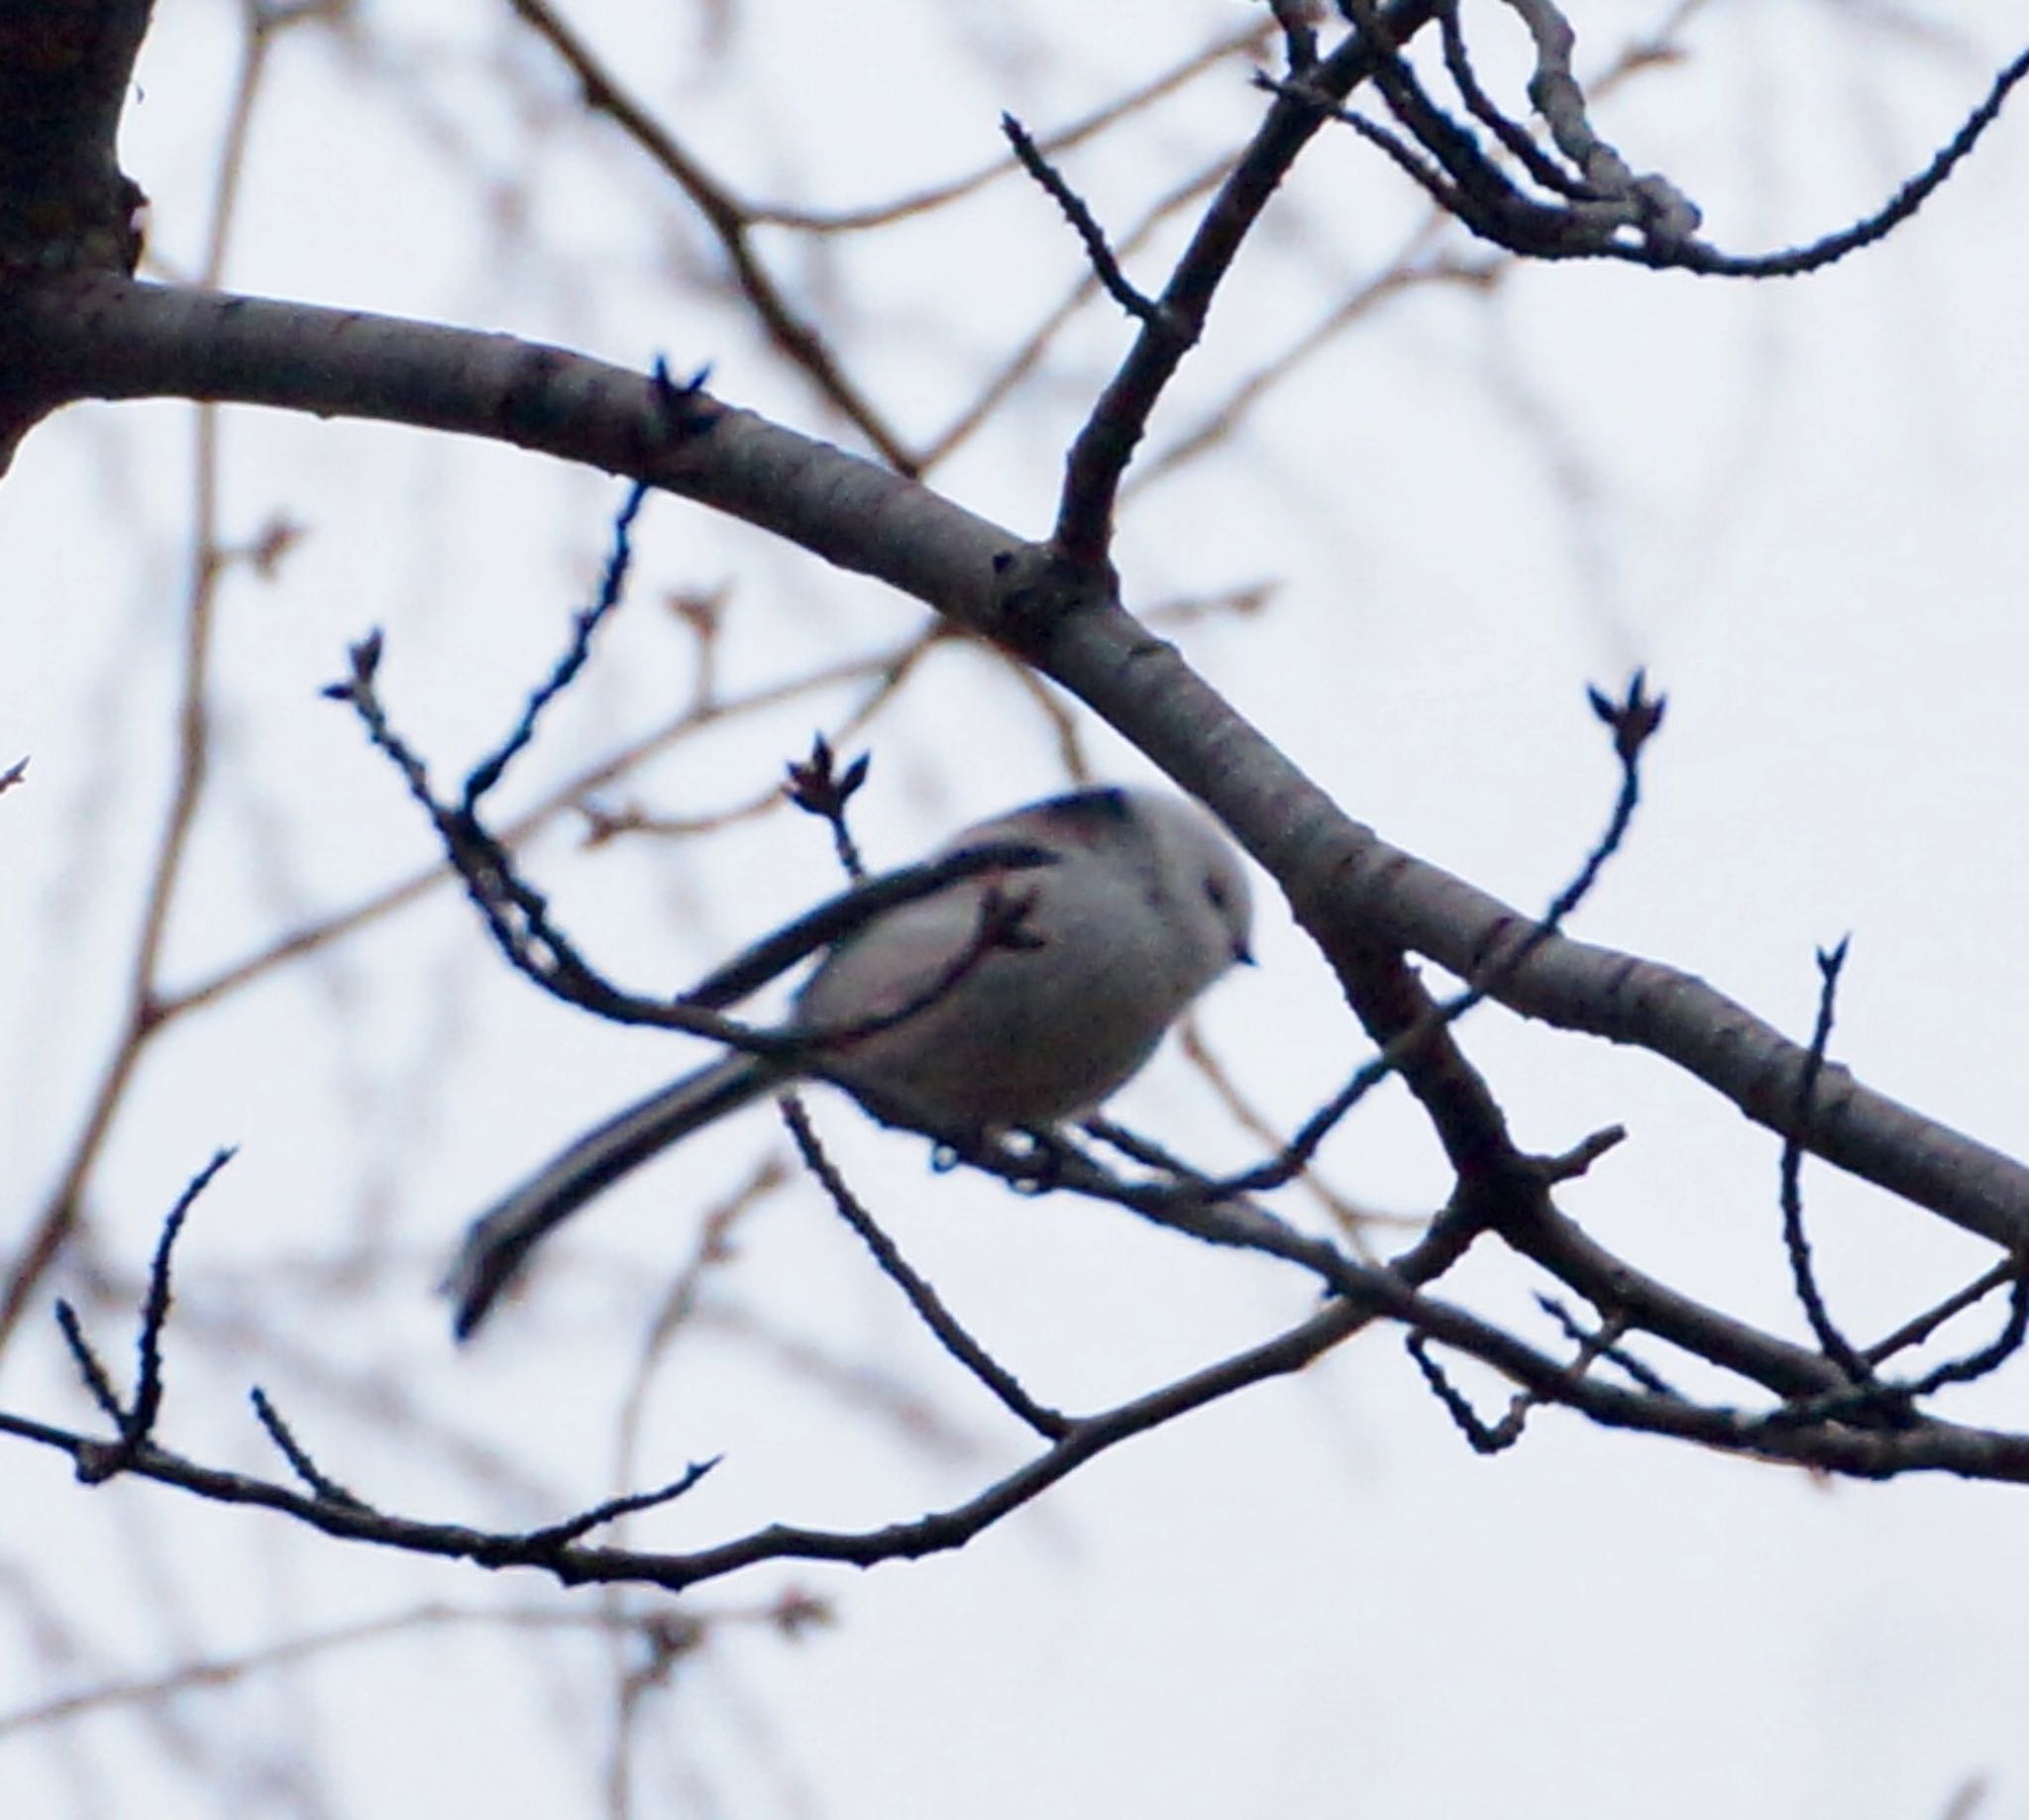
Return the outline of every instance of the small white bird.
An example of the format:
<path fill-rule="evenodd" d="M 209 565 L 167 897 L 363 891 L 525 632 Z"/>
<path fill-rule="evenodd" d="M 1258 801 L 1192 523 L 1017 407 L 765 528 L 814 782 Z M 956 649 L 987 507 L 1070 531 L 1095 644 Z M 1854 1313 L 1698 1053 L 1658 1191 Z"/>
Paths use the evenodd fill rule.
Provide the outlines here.
<path fill-rule="evenodd" d="M 735 1053 L 672 1083 L 584 1135 L 473 1223 L 445 1285 L 461 1339 L 474 1332 L 539 1239 L 575 1211 L 662 1148 L 813 1069 L 862 1096 L 879 1117 L 945 1135 L 1049 1124 L 1090 1113 L 1141 1067 L 1177 1017 L 1234 962 L 1247 960 L 1251 898 L 1239 854 L 1205 810 L 1175 795 L 1138 789 L 1100 788 L 1048 799 L 965 829 L 939 851 L 945 856 L 991 843 L 1022 842 L 1050 854 L 1049 863 L 1018 871 L 989 870 L 884 911 L 839 941 L 801 990 L 784 1035 L 811 1034 L 806 1063 Z M 959 965 L 980 938 L 983 900 L 995 889 L 1026 905 L 1014 940 Z"/>

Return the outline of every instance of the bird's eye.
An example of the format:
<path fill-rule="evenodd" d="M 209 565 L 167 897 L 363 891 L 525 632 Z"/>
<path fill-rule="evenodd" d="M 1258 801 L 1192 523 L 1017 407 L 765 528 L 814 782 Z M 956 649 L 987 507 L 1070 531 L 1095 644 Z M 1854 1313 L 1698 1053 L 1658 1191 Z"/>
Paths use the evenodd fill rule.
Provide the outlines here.
<path fill-rule="evenodd" d="M 1215 909 L 1223 912 L 1228 909 L 1229 901 L 1229 893 L 1226 882 L 1217 875 L 1208 875 L 1203 882 L 1203 887 L 1206 898 Z"/>

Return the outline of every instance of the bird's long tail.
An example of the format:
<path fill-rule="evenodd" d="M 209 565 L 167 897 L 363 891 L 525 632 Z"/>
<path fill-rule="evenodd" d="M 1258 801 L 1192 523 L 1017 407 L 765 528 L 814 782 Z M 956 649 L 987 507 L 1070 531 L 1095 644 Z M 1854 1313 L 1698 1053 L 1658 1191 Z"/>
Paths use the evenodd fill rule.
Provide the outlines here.
<path fill-rule="evenodd" d="M 648 1157 L 771 1089 L 781 1078 L 777 1071 L 751 1057 L 735 1054 L 662 1088 L 576 1140 L 541 1169 L 474 1221 L 442 1287 L 454 1305 L 454 1333 L 462 1340 L 470 1337 L 519 1270 L 528 1252 L 558 1225 Z"/>

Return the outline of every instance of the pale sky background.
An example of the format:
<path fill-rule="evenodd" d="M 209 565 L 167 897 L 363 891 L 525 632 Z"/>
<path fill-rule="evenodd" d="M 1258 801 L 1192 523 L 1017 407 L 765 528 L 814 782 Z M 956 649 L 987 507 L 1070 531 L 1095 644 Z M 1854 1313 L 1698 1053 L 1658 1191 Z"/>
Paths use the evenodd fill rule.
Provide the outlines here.
<path fill-rule="evenodd" d="M 1267 611 L 1174 628 L 1188 655 L 1354 813 L 1388 838 L 1527 908 L 1573 869 L 1611 804 L 1611 758 L 1582 690 L 1638 664 L 1670 696 L 1629 849 L 1578 917 L 1576 933 L 1687 968 L 1800 1035 L 1815 994 L 1812 947 L 1855 933 L 1834 1052 L 1868 1082 L 2019 1155 L 2028 1135 L 2021 602 L 2029 597 L 2029 118 L 2018 101 L 1956 180 L 1887 244 L 1811 279 L 1749 285 L 1583 265 L 1510 272 L 1490 291 L 1411 288 L 1314 359 L 1200 462 L 1138 493 L 1118 559 L 1131 605 L 1273 583 Z M 1937 1816 L 1978 1777 L 1980 1820 L 2029 1818 L 2022 1493 L 1938 1479 L 1850 1485 L 1539 1416 L 1520 1447 L 1478 1460 L 1374 1332 L 1296 1380 L 1257 1388 L 1110 1455 L 956 1555 L 865 1573 L 770 1566 L 695 1595 L 697 1613 L 747 1612 L 801 1587 L 837 1622 L 796 1642 L 729 1624 L 648 1700 L 631 1768 L 640 1816 Z M 131 1274 L 163 1209 L 221 1142 L 243 1153 L 201 1206 L 183 1251 L 164 1439 L 195 1456 L 280 1471 L 246 1414 L 258 1381 L 330 1471 L 393 1510 L 506 1527 L 547 1521 L 614 1491 L 613 1424 L 668 1272 L 690 1253 L 699 1214 L 779 1138 L 763 1110 L 642 1172 L 582 1225 L 497 1332 L 455 1353 L 430 1285 L 465 1217 L 574 1132 L 695 1058 L 547 1005 L 488 951 L 451 891 L 173 1029 L 147 1055 L 94 1181 L 97 1260 Z M 130 1711 L 0 1733 L 0 1785 L 19 1814 L 602 1815 L 613 1730 L 610 1646 L 541 1624 L 600 1608 L 534 1575 L 416 1563 L 139 1484 L 86 1491 L 53 1456 L 11 1447 L 0 1492 L 0 1713 L 438 1602 L 530 1620 L 411 1630 Z M 277 511 L 309 530 L 276 579 L 226 585 L 218 640 L 218 759 L 166 976 L 191 982 L 430 856 L 430 841 L 386 767 L 317 690 L 383 626 L 390 707 L 447 778 L 484 749 L 557 650 L 596 569 L 619 486 L 509 450 L 390 428 L 233 412 L 223 421 L 224 537 L 251 538 Z M 713 289 L 695 214 L 604 125 L 503 4 L 359 7 L 348 35 L 285 35 L 257 112 L 226 282 L 238 289 L 510 331 L 639 366 L 711 363 L 726 398 L 857 447 Z M 112 1038 L 141 878 L 161 815 L 188 546 L 192 410 L 180 404 L 76 409 L 34 433 L 0 489 L 0 765 L 33 754 L 29 786 L 0 801 L 0 1235 L 27 1229 L 70 1141 Z M 629 6 L 578 0 L 569 15 L 686 143 L 742 193 L 843 208 L 967 171 L 997 155 L 1004 107 L 1043 134 L 1238 27 L 1249 9 L 1221 4 Z M 631 1484 L 728 1457 L 690 1500 L 631 1529 L 642 1546 L 692 1547 L 768 1520 L 870 1526 L 942 1507 L 1025 1455 L 1012 1431 L 957 1378 L 813 1193 L 756 1213 L 736 1262 L 658 1370 Z M 1600 125 L 1638 166 L 1666 170 L 1706 210 L 1706 234 L 1734 251 L 1793 245 L 1867 213 L 1920 166 L 2019 48 L 2021 10 L 1996 0 L 1892 7 L 1714 0 L 1679 61 L 1619 91 Z M 1068 1407 L 1117 1399 L 1299 1318 L 1308 1284 L 1261 1261 L 1213 1256 L 1117 1212 L 929 1176 L 920 1144 L 860 1128 L 846 1106 L 816 1108 L 865 1197 L 997 1355 Z M 1482 1013 L 1464 1027 L 1521 1139 L 1555 1152 L 1615 1121 L 1632 1139 L 1563 1198 L 1606 1243 L 1685 1290 L 1795 1334 L 1775 1212 L 1776 1143 L 1653 1060 Z M 850 370 L 908 434 L 928 437 L 1080 274 L 1054 207 L 1008 179 L 973 202 L 866 239 L 762 241 Z M 900 643 L 920 612 L 871 585 L 671 499 L 650 503 L 632 598 L 507 806 L 657 723 L 690 687 L 693 652 L 662 596 L 729 589 L 718 658 L 727 692 Z M 528 850 L 561 914 L 616 978 L 671 990 L 834 883 L 822 831 L 777 814 L 707 843 L 623 841 L 589 852 L 567 823 Z M 1310 154 L 1214 314 L 1149 454 L 1384 266 L 1422 219 L 1413 192 L 1349 135 Z M 960 821 L 1057 786 L 1055 734 L 987 659 L 935 655 L 879 727 L 859 832 L 882 860 L 908 857 Z M 220 0 L 165 5 L 122 141 L 154 203 L 154 251 L 171 273 L 196 266 L 213 196 L 238 11 Z M 1286 1124 L 1360 1057 L 1322 966 L 1264 889 L 1263 965 L 1219 989 L 1205 1031 L 1253 1097 Z M 1125 342 L 1119 319 L 1088 306 L 1009 410 L 932 478 L 959 501 L 1025 532 L 1046 525 L 1063 449 Z M 1819 1169 L 1808 1178 L 1813 1235 L 1837 1307 L 1870 1338 L 1987 1261 L 1937 1224 Z M 1117 229 L 1256 116 L 1242 63 L 1064 161 L 1067 175 Z M 728 726 L 635 776 L 608 799 L 667 815 L 747 802 L 857 695 L 845 688 Z M 1327 1152 L 1336 1187 L 1415 1214 L 1443 1192 L 1435 1146 L 1393 1092 Z M 1254 1154 L 1174 1053 L 1119 1106 L 1209 1163 Z M 53 1331 L 33 1324 L 0 1359 L 0 1405 L 88 1421 Z M 1548 1342 L 1527 1275 L 1490 1262 L 1446 1291 Z M 1573 12 L 1595 68 L 1667 10 L 1615 0 Z M 2015 1428 L 2029 1424 L 2021 1365 L 1946 1406 Z M 123 1368 L 127 1329 L 69 1275 Z M 1089 729 L 1106 775 L 1145 769 Z"/>

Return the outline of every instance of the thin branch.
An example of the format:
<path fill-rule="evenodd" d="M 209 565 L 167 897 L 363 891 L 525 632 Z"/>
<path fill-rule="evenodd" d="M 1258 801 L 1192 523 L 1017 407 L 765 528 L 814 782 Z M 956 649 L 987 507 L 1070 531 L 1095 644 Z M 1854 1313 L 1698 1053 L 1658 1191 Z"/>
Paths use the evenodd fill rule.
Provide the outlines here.
<path fill-rule="evenodd" d="M 1437 1035 L 1489 998 L 1542 947 L 1555 937 L 1563 923 L 1589 894 L 1609 860 L 1621 846 L 1640 803 L 1640 760 L 1644 748 L 1662 723 L 1666 699 L 1647 696 L 1645 672 L 1636 671 L 1623 700 L 1615 702 L 1594 689 L 1587 693 L 1595 713 L 1612 729 L 1622 776 L 1619 792 L 1609 820 L 1570 882 L 1556 895 L 1543 916 L 1516 939 L 1505 929 L 1489 944 L 1466 989 L 1438 1004 L 1392 1039 L 1298 1129 L 1274 1158 L 1225 1179 L 1222 1191 L 1247 1193 L 1275 1189 L 1294 1179 L 1307 1168 L 1328 1136 L 1372 1090 L 1398 1071 Z"/>
<path fill-rule="evenodd" d="M 1865 1349 L 1868 1363 L 1877 1366 L 1895 1354 L 1926 1339 L 1952 1318 L 1982 1301 L 1994 1291 L 2017 1281 L 2022 1273 L 2012 1258 L 1992 1266 L 1987 1272 L 1922 1314 L 1915 1316 L 1878 1341 Z"/>
<path fill-rule="evenodd" d="M 1059 1441 L 1073 1425 L 1068 1417 L 1037 1402 L 958 1322 L 926 1279 L 910 1266 L 825 1153 L 799 1098 L 790 1094 L 779 1101 L 782 1116 L 804 1162 L 840 1215 L 864 1243 L 880 1269 L 897 1285 L 939 1344 L 1019 1421 L 1046 1440 Z"/>
<path fill-rule="evenodd" d="M 1846 229 L 1784 252 L 1753 256 L 1729 255 L 1695 238 L 1699 212 L 1663 176 L 1637 175 L 1589 124 L 1583 90 L 1569 69 L 1574 40 L 1568 24 L 1547 0 L 1509 0 L 1536 38 L 1539 61 L 1530 94 L 1557 146 L 1581 174 L 1576 183 L 1545 167 L 1520 126 L 1510 121 L 1498 130 L 1502 144 L 1554 198 L 1548 204 L 1524 192 L 1435 101 L 1396 47 L 1404 40 L 1392 19 L 1377 12 L 1372 0 L 1341 0 L 1342 9 L 1360 24 L 1358 42 L 1377 51 L 1372 77 L 1394 115 L 1432 161 L 1428 163 L 1396 137 L 1343 105 L 1343 91 L 1311 78 L 1257 79 L 1294 105 L 1307 104 L 1376 145 L 1473 234 L 1525 256 L 1545 260 L 1602 258 L 1716 276 L 1786 277 L 1820 269 L 1883 238 L 1915 214 L 1971 153 L 2029 69 L 2029 51 L 2007 63 L 1953 138 L 1875 213 Z M 1460 41 L 1446 62 L 1475 116 L 1490 124 L 1501 117 L 1473 78 Z"/>
<path fill-rule="evenodd" d="M 649 1491 L 620 1495 L 595 1504 L 573 1518 L 528 1533 L 529 1542 L 546 1550 L 568 1548 L 595 1529 L 630 1515 L 661 1507 L 684 1496 L 721 1463 L 722 1456 L 714 1456 L 689 1465 L 677 1479 Z"/>
<path fill-rule="evenodd" d="M 694 205 L 726 255 L 736 284 L 777 347 L 899 474 L 916 474 L 918 462 L 895 429 L 847 374 L 821 331 L 793 307 L 752 245 L 753 214 L 637 100 L 545 0 L 507 0 L 512 10 L 552 47 L 580 83 L 587 108 L 607 116 L 671 177 Z"/>
<path fill-rule="evenodd" d="M 1516 268 L 1520 261 L 1506 250 L 1484 258 L 1439 253 L 1420 264 L 1452 216 L 1444 209 L 1434 207 L 1385 268 L 1353 289 L 1344 301 L 1285 350 L 1235 385 L 1226 402 L 1211 410 L 1198 428 L 1187 432 L 1153 458 L 1140 463 L 1122 485 L 1122 498 L 1142 491 L 1170 471 L 1210 451 L 1237 426 L 1245 413 L 1373 305 L 1407 286 L 1432 281 L 1461 283 L 1491 289 Z M 1682 0 L 1650 38 L 1629 45 L 1598 71 L 1586 85 L 1595 99 L 1603 99 L 1639 72 L 1674 61 L 1682 54 L 1674 39 L 1709 0 Z"/>
<path fill-rule="evenodd" d="M 1154 318 L 1159 306 L 1131 284 L 1122 270 L 1091 209 L 1048 161 L 1013 114 L 1002 114 L 1001 127 L 1022 167 L 1055 202 L 1083 243 L 1093 273 L 1104 290 L 1130 316 L 1146 324 Z"/>
<path fill-rule="evenodd" d="M 1858 1352 L 1833 1321 L 1818 1284 L 1803 1224 L 1801 1177 L 1803 1145 L 1794 1135 L 1785 1139 L 1780 1162 L 1780 1199 L 1783 1238 L 1797 1298 L 1824 1354 L 1857 1386 L 1871 1383 L 1873 1375 L 1869 1361 Z M 1838 982 L 1849 951 L 1849 942 L 1843 938 L 1834 948 L 1817 952 L 1821 983 L 1815 1025 L 1797 1085 L 1794 1128 L 1806 1128 L 1833 1025 Z"/>
<path fill-rule="evenodd" d="M 1456 1388 L 1437 1360 L 1426 1335 L 1413 1331 L 1405 1337 L 1405 1347 L 1432 1393 L 1475 1452 L 1486 1456 L 1509 1449 L 1521 1440 L 1532 1403 L 1524 1394 L 1512 1396 L 1509 1409 L 1499 1424 L 1490 1427 L 1483 1423 L 1465 1395 Z"/>
<path fill-rule="evenodd" d="M 160 1409 L 162 1392 L 160 1340 L 170 1308 L 170 1271 L 174 1247 L 194 1204 L 235 1153 L 231 1147 L 222 1148 L 190 1179 L 163 1221 L 151 1265 L 137 1343 L 139 1365 L 134 1403 L 122 1427 L 124 1440 L 137 1446 L 151 1438 Z"/>
<path fill-rule="evenodd" d="M 1992 1342 L 1963 1356 L 1940 1364 L 1905 1388 L 1912 1398 L 1922 1399 L 1949 1385 L 1973 1382 L 1991 1373 L 2021 1350 L 2029 1334 L 2029 1264 L 2018 1264 L 2010 1286 L 2010 1302 L 2007 1318 Z"/>
<path fill-rule="evenodd" d="M 573 637 L 548 676 L 531 694 L 519 720 L 493 752 L 475 766 L 466 779 L 461 807 L 467 815 L 475 814 L 482 798 L 498 785 L 512 761 L 533 742 L 540 714 L 573 682 L 589 660 L 592 640 L 601 623 L 620 605 L 632 555 L 632 526 L 651 489 L 638 480 L 631 483 L 613 521 L 611 549 L 593 601 L 575 616 Z"/>
<path fill-rule="evenodd" d="M 249 1391 L 249 1399 L 258 1421 L 296 1475 L 317 1500 L 371 1513 L 373 1506 L 322 1470 L 285 1422 L 264 1390 L 256 1385 Z"/>
<path fill-rule="evenodd" d="M 1681 1393 L 1657 1372 L 1619 1343 L 1619 1338 L 1634 1324 L 1631 1315 L 1625 1310 L 1617 1312 L 1612 1322 L 1591 1333 L 1555 1298 L 1539 1293 L 1535 1298 L 1539 1307 L 1556 1323 L 1569 1338 L 1581 1344 L 1588 1344 L 1612 1331 L 1614 1337 L 1597 1345 L 1596 1353 L 1622 1370 L 1641 1388 L 1655 1395 L 1681 1399 Z"/>
<path fill-rule="evenodd" d="M 56 1298 L 53 1307 L 53 1317 L 86 1390 L 102 1413 L 118 1428 L 124 1427 L 127 1419 L 125 1408 L 111 1380 L 110 1374 L 90 1342 L 76 1310 L 66 1299 Z"/>
<path fill-rule="evenodd" d="M 934 469 L 986 423 L 992 411 L 1036 371 L 1051 343 L 1078 310 L 1102 289 L 1089 267 L 1054 307 L 1017 343 L 973 397 L 923 449 L 924 470 Z M 1230 171 L 1234 159 L 1224 152 L 1156 197 L 1118 244 L 1118 256 L 1128 257 L 1148 245 L 1162 225 L 1217 186 Z"/>
<path fill-rule="evenodd" d="M 1182 89 L 1197 77 L 1235 58 L 1258 53 L 1274 30 L 1261 21 L 1245 25 L 1179 59 L 1177 63 L 1078 119 L 1037 139 L 1039 151 L 1050 158 L 1086 143 Z M 747 206 L 748 219 L 755 225 L 777 226 L 822 235 L 862 231 L 912 218 L 967 196 L 1011 174 L 1018 165 L 1004 157 L 963 175 L 887 202 L 831 212 L 759 201 Z M 1302 5 L 1305 0 L 1285 0 L 1285 4 Z"/>
<path fill-rule="evenodd" d="M 162 1223 L 151 1266 L 138 1322 L 136 1391 L 131 1405 L 122 1405 L 71 1305 L 59 1300 L 55 1312 L 60 1331 L 91 1396 L 119 1431 L 116 1445 L 96 1448 L 89 1459 L 79 1458 L 79 1474 L 89 1483 L 121 1474 L 152 1441 L 162 1401 L 161 1338 L 170 1308 L 170 1268 L 174 1247 L 194 1203 L 235 1153 L 222 1148 L 185 1186 Z"/>
<path fill-rule="evenodd" d="M 657 1620 L 654 1612 L 606 1613 L 549 1604 L 517 1609 L 489 1605 L 465 1607 L 433 1599 L 383 1616 L 329 1626 L 228 1656 L 193 1659 L 160 1674 L 110 1680 L 89 1688 L 0 1713 L 0 1740 L 109 1711 L 156 1706 L 166 1697 L 230 1687 L 260 1672 L 424 1630 L 456 1626 L 497 1631 L 558 1632 L 638 1632 Z M 691 1621 L 703 1627 L 733 1622 L 783 1623 L 778 1606 L 692 1613 Z"/>
<path fill-rule="evenodd" d="M 499 827 L 495 837 L 509 852 L 522 847 L 568 811 L 582 809 L 587 797 L 675 747 L 736 716 L 760 712 L 851 681 L 872 680 L 872 692 L 840 722 L 842 731 L 860 726 L 914 674 L 926 651 L 949 636 L 939 626 L 873 656 L 821 666 L 803 675 L 731 696 L 699 698 L 658 728 L 623 743 L 548 791 L 533 805 Z M 160 1000 L 162 1021 L 212 1004 L 253 983 L 280 965 L 361 932 L 459 877 L 447 861 L 440 861 L 377 890 L 350 907 L 314 919 Z M 782 793 L 772 787 L 735 806 L 690 819 L 686 831 L 707 831 L 760 814 L 779 805 Z M 646 818 L 605 817 L 594 833 L 616 832 L 616 824 L 650 826 Z"/>
<path fill-rule="evenodd" d="M 1572 200 L 1597 199 L 1598 192 L 1544 152 L 1531 133 L 1500 110 L 1480 84 L 1459 24 L 1457 0 L 1444 0 L 1438 17 L 1445 66 L 1472 116 L 1493 133 L 1510 156 L 1540 184 Z"/>
<path fill-rule="evenodd" d="M 1278 98 L 1207 211 L 1127 355 L 1098 398 L 1068 456 L 1051 546 L 1076 571 L 1097 574 L 1104 569 L 1121 477 L 1167 384 L 1203 330 L 1215 295 L 1267 204 L 1323 122 L 1317 108 Z M 1321 94 L 1338 101 L 1370 73 L 1377 60 L 1370 44 L 1350 39 L 1309 68 L 1307 84 Z M 1432 17 L 1433 0 L 1398 0 L 1387 15 L 1396 42 L 1404 41 Z"/>

